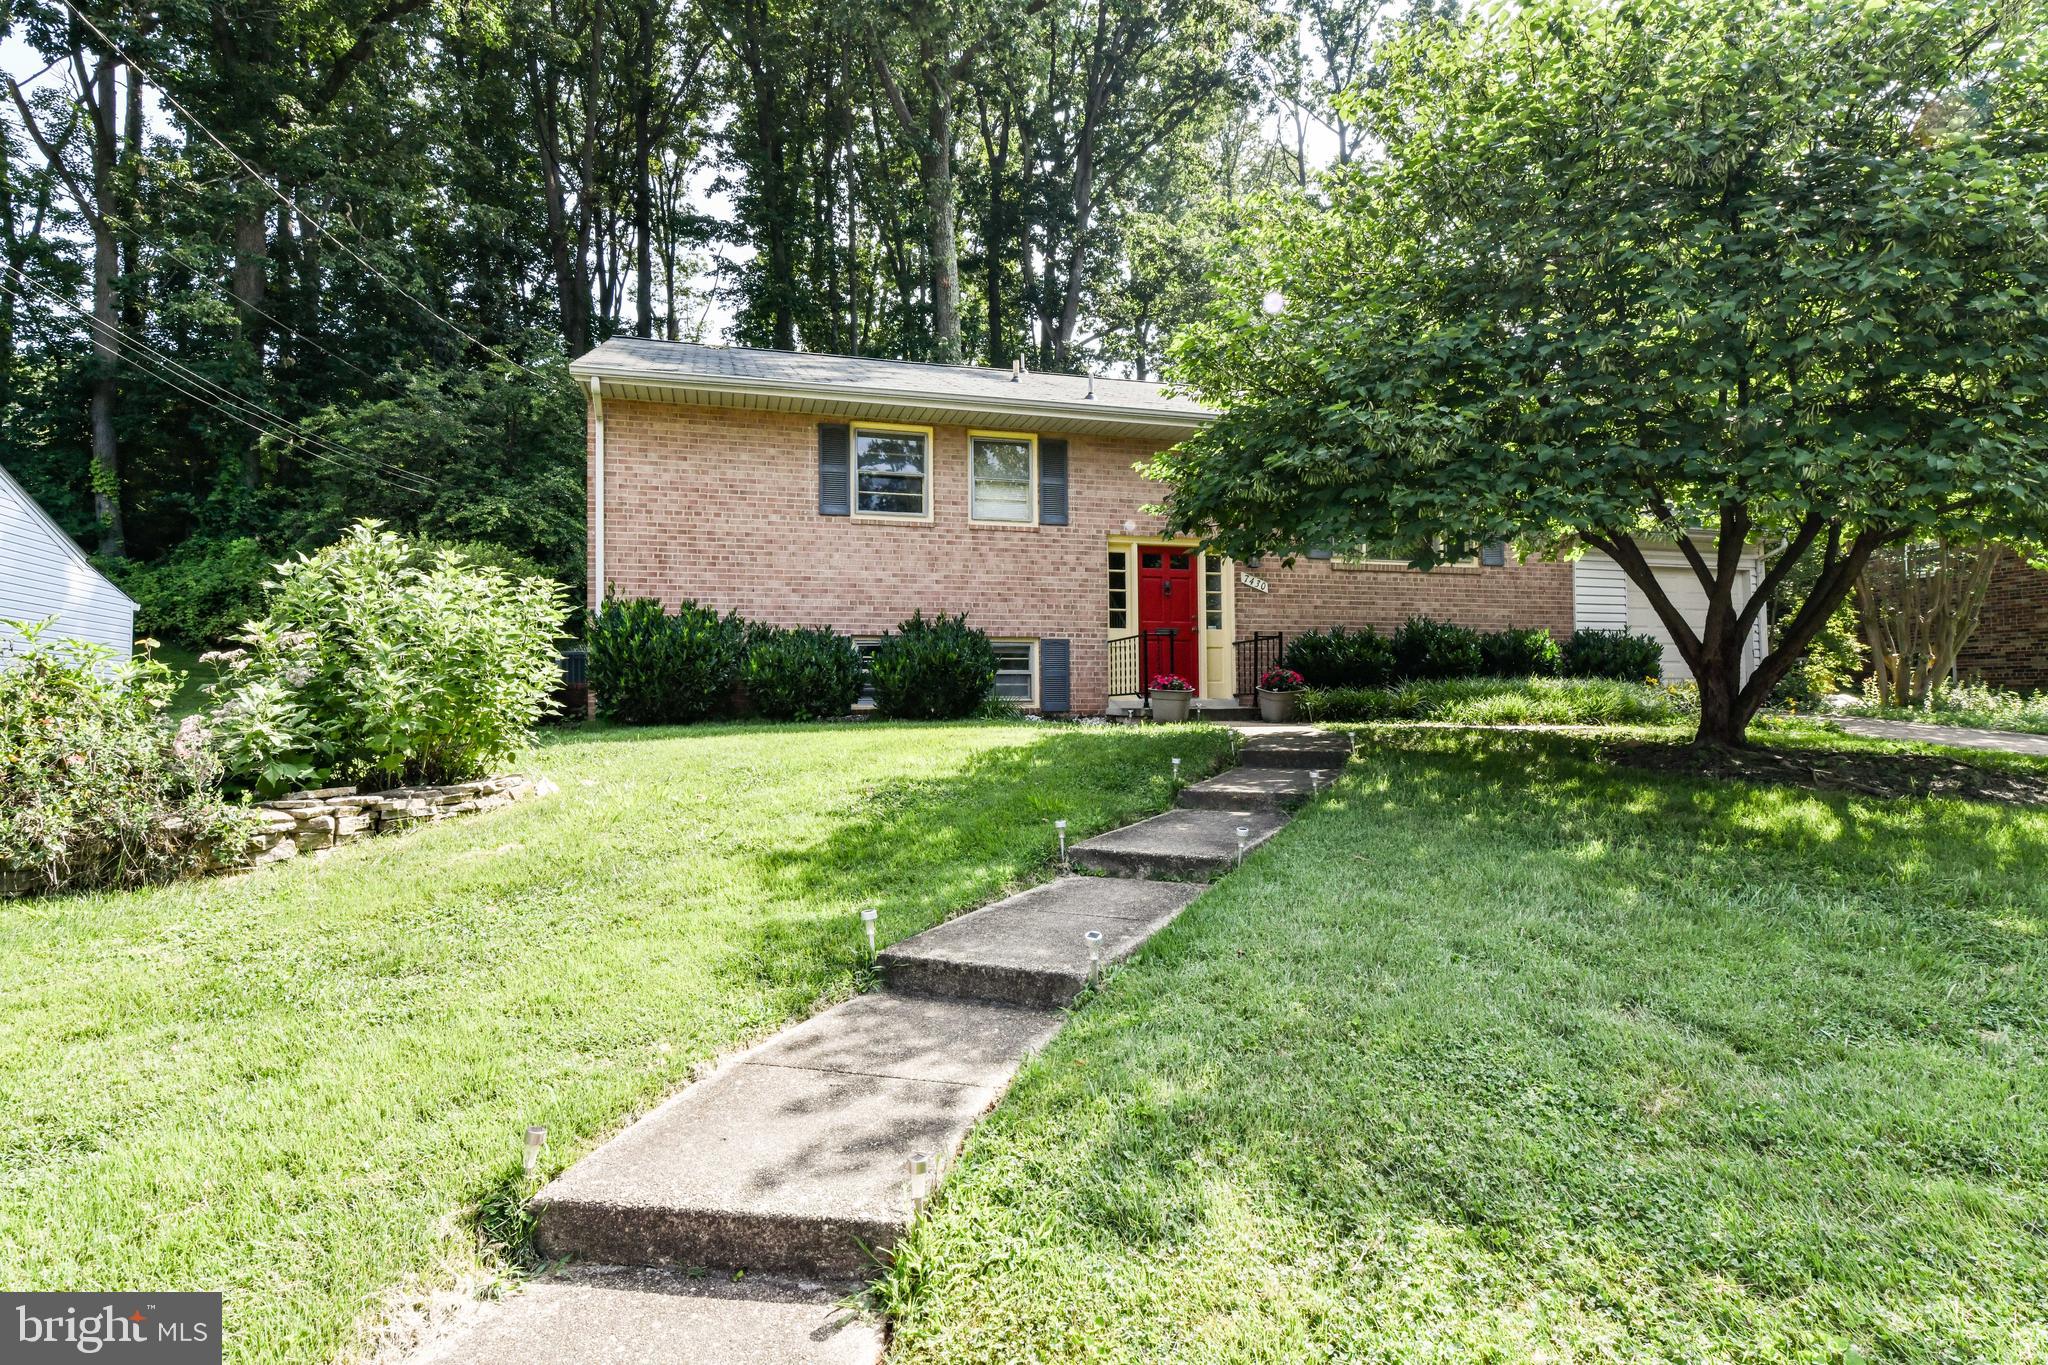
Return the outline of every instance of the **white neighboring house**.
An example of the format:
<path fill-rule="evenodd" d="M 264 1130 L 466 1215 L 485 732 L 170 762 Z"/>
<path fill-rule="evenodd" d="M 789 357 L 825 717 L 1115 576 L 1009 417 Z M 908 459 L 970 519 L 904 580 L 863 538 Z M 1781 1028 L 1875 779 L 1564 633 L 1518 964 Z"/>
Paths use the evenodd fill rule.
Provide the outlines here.
<path fill-rule="evenodd" d="M 1574 620 L 1578 629 L 1626 630 L 1651 636 L 1663 644 L 1662 677 L 1666 682 L 1690 680 L 1692 674 L 1648 598 L 1615 561 L 1599 551 L 1587 550 L 1574 564 Z M 1680 549 L 1674 544 L 1667 546 L 1642 545 L 1643 555 L 1666 595 L 1697 633 L 1704 629 L 1708 595 Z M 1764 569 L 1761 549 L 1750 549 L 1737 572 L 1734 600 L 1738 610 L 1749 601 L 1753 585 L 1762 580 Z M 1743 674 L 1745 681 L 1767 653 L 1769 607 L 1759 614 L 1745 647 Z M 1715 552 L 1710 539 L 1700 549 L 1711 560 Z"/>
<path fill-rule="evenodd" d="M 88 558 L 5 470 L 0 468 L 0 621 L 36 621 L 56 617 L 41 638 L 46 643 L 69 638 L 82 639 L 104 646 L 122 660 L 133 652 L 135 602 L 90 564 Z M 19 638 L 10 627 L 0 623 L 0 667 Z"/>

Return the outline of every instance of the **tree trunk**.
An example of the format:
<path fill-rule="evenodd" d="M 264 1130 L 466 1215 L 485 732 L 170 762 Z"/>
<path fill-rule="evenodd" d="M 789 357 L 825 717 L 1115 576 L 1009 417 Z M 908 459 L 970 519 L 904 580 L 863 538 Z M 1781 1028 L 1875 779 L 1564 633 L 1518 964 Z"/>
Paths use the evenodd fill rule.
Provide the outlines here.
<path fill-rule="evenodd" d="M 95 514 L 100 528 L 99 552 L 107 556 L 126 557 L 125 531 L 121 503 L 120 463 L 115 423 L 119 350 L 115 340 L 119 334 L 118 300 L 119 244 L 115 220 L 118 213 L 116 61 L 103 56 L 93 78 L 92 160 L 94 205 L 90 216 L 94 246 L 93 297 L 95 368 L 89 403 Z"/>
<path fill-rule="evenodd" d="M 652 0 L 637 0 L 638 46 L 634 68 L 634 145 L 635 149 L 633 227 L 635 239 L 636 311 L 635 335 L 642 338 L 653 337 L 653 268 L 651 159 L 652 155 L 651 110 L 655 45 Z"/>

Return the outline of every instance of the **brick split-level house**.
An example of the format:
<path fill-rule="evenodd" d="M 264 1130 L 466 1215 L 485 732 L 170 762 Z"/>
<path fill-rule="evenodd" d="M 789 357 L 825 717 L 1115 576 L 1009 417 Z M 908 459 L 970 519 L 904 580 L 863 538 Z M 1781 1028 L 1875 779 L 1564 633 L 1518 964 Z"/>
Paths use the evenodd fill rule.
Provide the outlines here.
<path fill-rule="evenodd" d="M 1165 494 L 1136 468 L 1212 416 L 1195 403 L 1146 382 L 614 338 L 571 364 L 588 393 L 589 580 L 594 604 L 605 594 L 695 602 L 769 624 L 831 627 L 862 641 L 880 636 L 916 610 L 961 612 L 1000 643 L 999 689 L 1028 709 L 1095 714 L 1135 705 L 1149 673 L 1175 671 L 1196 683 L 1201 701 L 1221 705 L 1249 692 L 1254 668 L 1297 631 L 1340 624 L 1390 629 L 1418 614 L 1485 629 L 1540 626 L 1562 639 L 1578 626 L 1662 631 L 1617 564 L 1593 554 L 1573 562 L 1525 561 L 1499 546 L 1474 561 L 1420 573 L 1398 559 L 1321 551 L 1293 562 L 1233 563 L 1174 536 L 1146 508 Z M 1674 547 L 1652 561 L 1670 566 L 1668 590 L 1702 616 L 1705 602 Z M 1666 648 L 1666 675 L 1685 676 L 1674 650 Z"/>

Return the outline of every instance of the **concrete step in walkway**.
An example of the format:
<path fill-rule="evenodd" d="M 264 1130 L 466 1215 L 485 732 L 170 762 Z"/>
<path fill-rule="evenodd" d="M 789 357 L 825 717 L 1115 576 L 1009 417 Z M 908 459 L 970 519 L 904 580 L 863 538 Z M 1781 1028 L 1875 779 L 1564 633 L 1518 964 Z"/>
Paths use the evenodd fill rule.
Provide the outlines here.
<path fill-rule="evenodd" d="M 1239 762 L 1246 767 L 1322 770 L 1331 778 L 1348 762 L 1352 749 L 1351 740 L 1345 735 L 1276 728 L 1272 729 L 1249 731 L 1239 755 Z"/>
<path fill-rule="evenodd" d="M 537 1241 L 546 1254 L 619 1264 L 738 1268 L 856 1277 L 874 1269 L 874 1256 L 899 1240 L 911 1220 L 907 1162 L 916 1153 L 943 1164 L 1028 1055 L 1049 1040 L 1062 1022 L 1057 1012 L 882 993 L 859 997 L 778 1035 L 671 1098 L 544 1188 L 533 1200 Z"/>
<path fill-rule="evenodd" d="M 1284 767 L 1240 767 L 1190 785 L 1181 791 L 1177 804 L 1186 809 L 1230 811 L 1240 810 L 1289 811 L 1309 801 L 1330 778 L 1312 769 Z"/>
<path fill-rule="evenodd" d="M 577 1264 L 536 1279 L 505 1301 L 484 1305 L 413 1358 L 414 1365 L 534 1365 L 538 1362 L 573 1362 L 578 1365 L 865 1365 L 880 1360 L 884 1342 L 880 1325 L 841 1306 L 862 1287 L 855 1281 L 811 1281 L 769 1276 L 696 1275 L 669 1269 Z"/>
<path fill-rule="evenodd" d="M 1072 846 L 1072 865 L 1112 877 L 1064 876 L 896 944 L 879 956 L 886 988 L 828 1010 L 733 1059 L 669 1099 L 552 1182 L 531 1201 L 542 1251 L 585 1262 L 539 1279 L 505 1305 L 489 1306 L 417 1358 L 435 1365 L 482 1365 L 538 1359 L 560 1362 L 759 1361 L 876 1362 L 883 1347 L 879 1328 L 837 1307 L 908 1229 L 914 1214 L 908 1168 L 913 1155 L 929 1154 L 933 1186 L 974 1123 L 998 1098 L 1024 1060 L 1051 1039 L 1091 974 L 1089 931 L 1104 967 L 1128 957 L 1241 857 L 1260 845 L 1287 824 L 1287 811 L 1332 779 L 1351 749 L 1343 738 L 1295 729 L 1251 732 L 1243 767 L 1184 789 L 1180 808 Z"/>
<path fill-rule="evenodd" d="M 1086 987 L 1091 971 L 1091 946 L 1084 937 L 1091 930 L 1103 935 L 1095 948 L 1104 967 L 1125 959 L 1205 888 L 1197 883 L 1146 882 L 1094 877 L 1066 876 L 946 923 L 892 946 L 878 957 L 889 989 L 926 995 L 984 999 L 1028 1006 L 1050 1007 L 1068 1004 Z"/>
<path fill-rule="evenodd" d="M 1205 881 L 1232 871 L 1241 858 L 1283 829 L 1289 817 L 1271 810 L 1200 810 L 1178 809 L 1078 843 L 1069 852 L 1074 867 L 1121 877 L 1184 881 Z M 1241 840 L 1236 830 L 1246 830 Z"/>

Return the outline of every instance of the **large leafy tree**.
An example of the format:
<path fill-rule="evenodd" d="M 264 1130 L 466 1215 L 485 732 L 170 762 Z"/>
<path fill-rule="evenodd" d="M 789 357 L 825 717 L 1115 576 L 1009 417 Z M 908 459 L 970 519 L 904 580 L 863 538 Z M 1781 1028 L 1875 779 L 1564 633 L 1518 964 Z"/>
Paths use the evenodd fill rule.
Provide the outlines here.
<path fill-rule="evenodd" d="M 1884 546 L 1933 537 L 2041 539 L 2048 520 L 2048 39 L 2040 0 L 1808 0 L 1539 1 L 1509 12 L 1422 26 L 1390 53 L 1384 82 L 1350 97 L 1365 154 L 1327 179 L 1327 198 L 1281 205 L 1241 242 L 1215 308 L 1179 345 L 1177 374 L 1225 415 L 1160 462 L 1174 520 L 1239 555 L 1401 540 L 1423 567 L 1502 538 L 1559 551 L 1589 545 L 1615 558 L 1656 610 L 1701 685 L 1700 742 L 1740 744 L 1750 718 Z M 1647 542 L 1678 543 L 1710 602 L 1699 630 L 1680 614 L 1644 558 Z M 1804 566 L 1812 584 L 1761 665 L 1744 675 L 1743 644 L 1766 600 Z M 1735 595 L 1746 545 L 1768 553 L 1761 592 Z"/>

